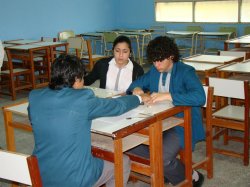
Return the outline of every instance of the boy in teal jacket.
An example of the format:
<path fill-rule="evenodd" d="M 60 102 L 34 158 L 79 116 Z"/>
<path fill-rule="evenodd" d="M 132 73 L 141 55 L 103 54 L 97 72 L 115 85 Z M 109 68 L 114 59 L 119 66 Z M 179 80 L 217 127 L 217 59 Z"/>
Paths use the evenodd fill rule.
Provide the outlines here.
<path fill-rule="evenodd" d="M 91 151 L 91 124 L 92 120 L 98 117 L 119 115 L 140 105 L 140 96 L 126 96 L 115 99 L 110 99 L 96 98 L 92 90 L 83 88 L 84 83 L 83 79 L 84 71 L 84 66 L 77 57 L 66 55 L 61 55 L 52 63 L 52 76 L 49 88 L 33 90 L 29 96 L 29 115 L 34 134 L 35 144 L 33 155 L 37 155 L 43 186 L 48 187 L 87 187 L 100 186 L 106 183 L 107 187 L 114 187 L 114 164 L 92 156 Z M 127 183 L 130 171 L 130 161 L 128 157 L 124 156 L 124 186 Z"/>
<path fill-rule="evenodd" d="M 205 135 L 202 122 L 201 108 L 205 103 L 205 94 L 201 82 L 197 76 L 194 68 L 179 61 L 179 52 L 177 46 L 172 39 L 164 36 L 161 36 L 151 40 L 147 48 L 147 56 L 149 62 L 153 63 L 153 65 L 148 72 L 133 82 L 131 84 L 126 93 L 142 94 L 146 91 L 150 91 L 153 103 L 165 100 L 170 100 L 176 106 L 191 106 L 192 124 L 192 144 L 193 148 L 197 142 L 204 139 Z M 185 178 L 184 165 L 176 157 L 180 149 L 183 148 L 184 142 L 184 137 L 183 128 L 178 126 L 171 130 L 169 130 L 163 133 L 163 148 L 164 170 L 164 176 L 167 181 L 175 185 L 184 180 Z M 148 157 L 148 147 L 141 145 L 131 151 L 132 152 L 139 155 Z M 194 186 L 201 186 L 204 179 L 201 173 L 194 171 L 193 174 L 194 181 L 193 179 Z M 183 113 L 181 113 L 176 116 L 183 117 Z"/>

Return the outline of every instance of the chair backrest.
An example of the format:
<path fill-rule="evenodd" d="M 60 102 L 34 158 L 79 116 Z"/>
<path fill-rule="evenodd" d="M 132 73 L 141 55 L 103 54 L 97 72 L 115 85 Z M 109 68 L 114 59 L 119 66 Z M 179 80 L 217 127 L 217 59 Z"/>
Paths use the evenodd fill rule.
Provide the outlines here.
<path fill-rule="evenodd" d="M 116 38 L 118 35 L 118 33 L 116 32 L 104 32 L 103 35 L 104 42 L 109 43 L 113 43 Z"/>
<path fill-rule="evenodd" d="M 188 31 L 199 31 L 199 32 L 203 31 L 203 28 L 200 26 L 187 26 L 186 29 Z"/>
<path fill-rule="evenodd" d="M 73 54 L 79 57 L 80 58 L 81 58 L 84 52 L 83 51 L 84 49 L 83 48 L 84 44 L 83 46 L 84 39 L 80 36 L 78 37 L 71 37 L 67 39 L 69 51 L 69 53 Z"/>
<path fill-rule="evenodd" d="M 67 40 L 68 44 L 68 48 L 71 49 L 77 49 L 81 50 L 82 48 L 83 38 L 81 37 L 69 37 Z"/>
<path fill-rule="evenodd" d="M 154 38 L 158 36 L 165 36 L 166 34 L 166 29 L 164 25 L 151 25 L 149 29 L 151 33 L 151 37 Z"/>
<path fill-rule="evenodd" d="M 153 38 L 155 36 L 166 35 L 166 29 L 164 25 L 152 25 L 151 27 L 150 25 L 150 30 L 154 31 L 152 32 Z"/>
<path fill-rule="evenodd" d="M 36 157 L 7 151 L 1 150 L 0 151 L 0 178 L 28 185 L 31 185 L 35 187 L 40 187 L 42 186 L 42 182 L 39 170 L 38 163 Z"/>
<path fill-rule="evenodd" d="M 230 37 L 230 38 L 234 38 L 237 37 L 237 28 L 235 27 L 220 27 L 219 30 L 219 32 L 231 32 L 232 33 Z"/>
<path fill-rule="evenodd" d="M 58 40 L 56 38 L 46 37 L 41 37 L 41 41 L 52 42 L 56 42 Z"/>
<path fill-rule="evenodd" d="M 212 86 L 214 89 L 214 95 L 217 96 L 227 97 L 232 98 L 241 99 L 245 99 L 245 84 L 248 84 L 248 82 L 248 81 L 235 80 L 219 78 L 211 77 L 209 77 L 208 80 L 209 86 Z M 247 82 L 247 83 L 243 83 L 246 82 Z"/>
<path fill-rule="evenodd" d="M 204 91 L 206 96 L 206 103 L 202 106 L 205 108 L 212 103 L 213 97 L 213 87 L 207 86 L 203 86 Z"/>
<path fill-rule="evenodd" d="M 243 57 L 245 61 L 246 57 L 246 52 L 240 51 L 219 51 L 220 56 L 230 56 L 239 57 Z"/>
<path fill-rule="evenodd" d="M 63 31 L 58 33 L 58 40 L 61 41 L 68 41 L 66 40 L 70 37 L 75 37 L 75 35 L 74 31 L 70 30 L 66 30 L 68 31 Z"/>
<path fill-rule="evenodd" d="M 112 45 L 115 39 L 117 38 L 118 34 L 117 32 L 105 32 L 103 33 L 104 49 L 105 55 L 110 55 L 111 52 L 112 54 Z"/>
<path fill-rule="evenodd" d="M 246 35 L 250 34 L 250 26 L 246 26 L 244 29 L 244 35 Z"/>

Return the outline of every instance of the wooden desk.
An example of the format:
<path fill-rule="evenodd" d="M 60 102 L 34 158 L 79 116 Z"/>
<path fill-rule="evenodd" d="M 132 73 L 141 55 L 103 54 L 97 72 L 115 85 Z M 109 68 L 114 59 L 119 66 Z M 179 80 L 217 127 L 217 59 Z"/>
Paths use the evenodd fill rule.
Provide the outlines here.
<path fill-rule="evenodd" d="M 206 76 L 210 76 L 216 73 L 216 68 L 220 68 L 219 67 L 232 62 L 242 61 L 243 57 L 222 56 L 214 55 L 195 55 L 193 56 L 192 56 L 185 58 L 182 59 L 184 63 L 185 63 L 194 67 L 196 71 L 205 75 L 200 78 L 203 84 L 204 82 L 205 84 L 205 78 Z"/>
<path fill-rule="evenodd" d="M 53 62 L 58 51 L 61 53 L 69 54 L 68 53 L 68 43 L 66 42 L 55 42 L 45 41 L 41 41 L 43 42 L 37 42 L 32 44 L 34 45 L 44 47 L 49 47 L 50 52 L 50 56 L 51 62 Z M 58 50 L 56 49 L 60 48 L 62 47 L 65 49 L 63 50 Z"/>
<path fill-rule="evenodd" d="M 3 43 L 8 44 L 21 45 L 34 43 L 39 42 L 39 40 L 35 40 L 23 39 L 19 39 L 17 40 L 12 40 L 6 41 Z"/>
<path fill-rule="evenodd" d="M 198 45 L 197 43 L 199 39 L 200 41 L 200 47 L 201 53 L 204 53 L 205 48 L 205 44 L 206 40 L 217 41 L 221 41 L 225 42 L 223 41 L 230 39 L 230 36 L 234 33 L 230 32 L 201 32 L 197 33 L 197 38 L 196 42 L 195 53 L 196 55 Z"/>
<path fill-rule="evenodd" d="M 8 59 L 9 63 L 13 63 L 12 60 L 15 59 L 21 60 L 28 65 L 32 72 L 31 82 L 32 84 L 32 89 L 37 88 L 45 86 L 47 86 L 50 79 L 50 56 L 49 47 L 47 46 L 42 46 L 31 44 L 28 44 L 24 45 L 16 45 L 8 47 L 5 48 L 6 52 L 8 55 Z M 36 83 L 35 71 L 34 64 L 34 58 L 35 58 L 38 57 L 44 58 L 47 64 L 46 75 L 47 73 L 46 77 L 47 81 L 43 82 L 40 82 Z"/>
<path fill-rule="evenodd" d="M 217 68 L 217 70 L 219 77 L 225 78 L 229 77 L 230 74 L 232 74 L 234 75 L 229 78 L 241 80 L 249 80 L 250 82 L 250 60 L 248 60 L 243 62 L 237 63 L 233 63 L 222 66 L 219 68 Z"/>
<path fill-rule="evenodd" d="M 191 128 L 190 123 L 191 119 L 190 115 L 191 111 L 189 107 L 175 107 L 169 102 L 164 102 L 148 107 L 145 105 L 141 105 L 137 108 L 130 111 L 120 116 L 112 117 L 104 117 L 93 120 L 91 130 L 92 132 L 100 135 L 104 138 L 110 137 L 111 142 L 113 142 L 113 152 L 109 150 L 105 150 L 105 147 L 91 149 L 94 155 L 103 159 L 109 160 L 113 160 L 115 164 L 115 174 L 116 186 L 123 186 L 123 173 L 122 158 L 123 152 L 137 145 L 138 141 L 131 146 L 127 146 L 126 142 L 136 136 L 135 140 L 139 140 L 135 133 L 147 127 L 149 128 L 150 163 L 151 181 L 152 186 L 159 187 L 163 186 L 164 182 L 163 173 L 162 146 L 162 120 L 184 111 L 185 147 L 185 160 L 184 160 L 186 172 L 186 180 L 180 185 L 192 187 L 192 172 L 191 133 Z M 6 135 L 7 150 L 15 151 L 14 127 L 28 131 L 33 131 L 27 117 L 28 113 L 27 110 L 28 104 L 25 100 L 25 102 L 11 106 L 3 107 Z M 12 118 L 14 114 L 18 115 L 25 116 L 26 121 L 16 121 Z M 139 141 L 144 142 L 145 138 L 141 137 Z M 144 117 L 146 118 L 133 118 L 138 116 Z M 141 115 L 140 113 L 150 114 L 148 115 Z M 127 117 L 131 117 L 133 119 L 127 119 Z M 174 125 L 170 126 L 174 128 Z"/>
<path fill-rule="evenodd" d="M 190 55 L 193 55 L 195 51 L 194 48 L 195 50 L 196 39 L 197 41 L 197 35 L 198 31 L 169 31 L 165 33 L 170 36 L 171 38 L 172 36 L 175 40 L 178 39 L 188 39 L 190 40 L 191 38 L 191 45 L 188 46 L 190 47 L 186 47 L 186 45 L 184 48 L 180 46 L 179 49 L 180 50 L 185 50 L 190 49 Z"/>
<path fill-rule="evenodd" d="M 229 50 L 229 44 L 234 44 L 235 46 L 235 48 L 237 48 L 241 47 L 241 44 L 250 44 L 250 35 L 245 35 L 234 39 L 228 40 L 227 39 L 224 43 L 224 49 L 225 51 Z"/>
<path fill-rule="evenodd" d="M 226 64 L 232 62 L 238 61 L 242 61 L 243 59 L 243 57 L 224 56 L 212 55 L 203 55 L 199 54 L 197 55 L 196 55 L 188 57 L 182 59 L 184 63 L 185 62 L 203 62 L 213 64 Z"/>

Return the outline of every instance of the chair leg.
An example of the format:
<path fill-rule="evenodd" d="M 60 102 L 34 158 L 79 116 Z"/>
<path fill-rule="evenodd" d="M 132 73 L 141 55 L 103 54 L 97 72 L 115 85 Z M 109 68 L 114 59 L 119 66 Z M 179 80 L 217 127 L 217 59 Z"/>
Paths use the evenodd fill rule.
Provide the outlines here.
<path fill-rule="evenodd" d="M 212 130 L 212 126 L 208 125 L 207 124 L 206 131 L 207 129 L 206 136 L 206 153 L 207 161 L 206 166 L 207 172 L 207 176 L 209 179 L 213 178 L 213 139 Z"/>
<path fill-rule="evenodd" d="M 229 136 L 228 133 L 229 135 L 229 130 L 227 129 L 226 128 L 224 135 L 224 145 L 228 145 Z"/>
<path fill-rule="evenodd" d="M 245 166 L 248 166 L 249 164 L 249 132 L 245 132 L 244 135 L 244 156 L 243 161 Z"/>
<path fill-rule="evenodd" d="M 12 100 L 16 100 L 16 96 L 15 85 L 14 86 L 15 82 L 14 77 L 11 76 L 10 79 L 10 84 L 11 90 Z"/>

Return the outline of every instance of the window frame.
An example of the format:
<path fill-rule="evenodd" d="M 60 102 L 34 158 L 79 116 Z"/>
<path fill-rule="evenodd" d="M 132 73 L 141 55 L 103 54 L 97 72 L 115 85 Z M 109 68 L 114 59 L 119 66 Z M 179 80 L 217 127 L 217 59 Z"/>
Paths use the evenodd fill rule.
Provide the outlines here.
<path fill-rule="evenodd" d="M 216 23 L 229 24 L 238 24 L 236 23 L 244 24 L 248 24 L 250 23 L 250 19 L 248 22 L 241 22 L 241 13 L 242 1 L 244 0 L 237 0 L 238 2 L 238 21 L 236 22 L 196 22 L 195 19 L 195 6 L 196 2 L 200 2 L 219 1 L 228 1 L 226 0 L 154 0 L 154 8 L 155 14 L 154 14 L 156 23 L 157 22 L 166 23 L 199 23 L 212 24 Z M 182 21 L 184 22 L 166 21 L 157 21 L 156 18 L 156 4 L 159 3 L 164 3 L 164 2 L 168 3 L 175 2 L 192 2 L 192 22 L 188 22 Z"/>

